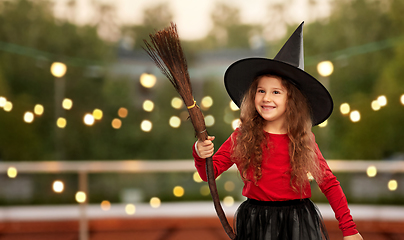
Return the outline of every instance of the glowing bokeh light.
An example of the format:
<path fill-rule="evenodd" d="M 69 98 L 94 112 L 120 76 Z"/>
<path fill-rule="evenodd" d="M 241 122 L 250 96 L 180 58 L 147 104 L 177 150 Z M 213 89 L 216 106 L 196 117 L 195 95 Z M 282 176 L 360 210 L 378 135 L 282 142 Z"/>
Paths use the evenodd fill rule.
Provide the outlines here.
<path fill-rule="evenodd" d="M 350 111 L 350 105 L 347 103 L 342 103 L 340 106 L 340 111 L 343 115 L 347 115 Z"/>
<path fill-rule="evenodd" d="M 24 116 L 24 121 L 27 123 L 32 123 L 34 119 L 34 114 L 31 112 L 29 111 L 25 113 Z"/>
<path fill-rule="evenodd" d="M 98 109 L 94 109 L 92 114 L 95 120 L 101 120 L 103 116 L 103 114 L 102 110 Z"/>
<path fill-rule="evenodd" d="M 64 188 L 64 184 L 63 182 L 59 180 L 55 180 L 53 183 L 52 188 L 54 192 L 59 193 L 63 192 Z"/>
<path fill-rule="evenodd" d="M 103 211 L 107 211 L 110 210 L 111 206 L 111 203 L 107 200 L 105 200 L 101 202 L 100 206 Z"/>
<path fill-rule="evenodd" d="M 62 77 L 66 74 L 67 68 L 65 64 L 60 62 L 53 62 L 50 69 L 51 74 L 55 77 L 59 77 L 58 78 Z"/>
<path fill-rule="evenodd" d="M 193 180 L 197 183 L 199 183 L 203 182 L 203 181 L 200 176 L 198 172 L 196 172 L 198 171 L 194 172 L 193 176 Z"/>
<path fill-rule="evenodd" d="M 328 124 L 328 120 L 325 120 L 325 121 L 319 124 L 318 126 L 321 128 L 323 128 L 327 126 Z"/>
<path fill-rule="evenodd" d="M 150 88 L 154 87 L 154 86 L 156 83 L 156 77 L 152 74 L 143 73 L 140 77 L 140 82 L 142 86 L 146 88 Z"/>
<path fill-rule="evenodd" d="M 402 94 L 400 98 L 400 101 L 403 106 L 404 104 L 404 94 Z"/>
<path fill-rule="evenodd" d="M 134 215 L 136 211 L 136 208 L 134 204 L 128 204 L 125 206 L 125 210 L 126 214 L 130 215 Z"/>
<path fill-rule="evenodd" d="M 92 126 L 94 124 L 95 120 L 92 114 L 86 114 L 83 119 L 84 123 L 89 126 Z"/>
<path fill-rule="evenodd" d="M 234 111 L 238 111 L 239 109 L 239 107 L 232 101 L 231 100 L 229 105 L 231 110 Z"/>
<path fill-rule="evenodd" d="M 116 118 L 114 119 L 113 119 L 111 124 L 114 129 L 117 129 L 121 128 L 122 124 L 122 121 L 120 119 Z"/>
<path fill-rule="evenodd" d="M 234 198 L 230 196 L 226 196 L 223 200 L 223 204 L 224 206 L 231 207 L 233 204 L 234 206 Z"/>
<path fill-rule="evenodd" d="M 83 203 L 85 202 L 87 197 L 86 198 L 86 193 L 82 191 L 78 191 L 75 196 L 76 201 L 79 203 Z"/>
<path fill-rule="evenodd" d="M 154 102 L 150 100 L 145 100 L 143 103 L 143 110 L 147 112 L 152 112 L 154 108 Z"/>
<path fill-rule="evenodd" d="M 149 203 L 152 208 L 159 208 L 161 205 L 161 200 L 157 197 L 153 197 L 151 198 Z"/>
<path fill-rule="evenodd" d="M 173 193 L 175 197 L 180 197 L 184 196 L 185 191 L 183 187 L 179 186 L 176 186 L 175 188 L 174 186 Z"/>
<path fill-rule="evenodd" d="M 201 185 L 200 192 L 202 196 L 208 196 L 210 194 L 210 190 L 208 186 L 207 185 L 203 185 L 202 187 Z"/>
<path fill-rule="evenodd" d="M 58 118 L 56 123 L 57 127 L 61 128 L 65 128 L 67 124 L 67 122 L 65 118 L 59 117 L 61 118 Z"/>
<path fill-rule="evenodd" d="M 148 120 L 143 120 L 141 123 L 141 130 L 145 132 L 150 132 L 152 129 L 152 122 Z"/>
<path fill-rule="evenodd" d="M 0 107 L 2 107 L 2 109 L 5 105 L 7 101 L 8 100 L 4 97 L 0 97 Z"/>
<path fill-rule="evenodd" d="M 206 96 L 202 98 L 201 103 L 201 107 L 205 109 L 206 109 L 210 108 L 213 104 L 213 100 L 210 96 Z"/>
<path fill-rule="evenodd" d="M 16 178 L 16 177 L 18 173 L 17 169 L 14 167 L 9 167 L 7 170 L 7 176 L 10 178 Z"/>
<path fill-rule="evenodd" d="M 34 108 L 34 113 L 39 116 L 43 114 L 44 112 L 44 107 L 40 104 L 36 104 Z"/>
<path fill-rule="evenodd" d="M 334 68 L 333 63 L 330 61 L 323 61 L 319 63 L 318 62 L 317 69 L 318 72 L 321 76 L 326 77 L 330 76 L 333 72 Z"/>
<path fill-rule="evenodd" d="M 126 118 L 128 114 L 128 110 L 126 108 L 122 107 L 118 110 L 118 116 L 122 118 Z"/>
<path fill-rule="evenodd" d="M 370 166 L 368 167 L 366 172 L 368 177 L 375 177 L 377 174 L 377 169 L 376 167 L 372 165 L 373 166 Z"/>
<path fill-rule="evenodd" d="M 229 192 L 233 191 L 235 189 L 235 185 L 233 181 L 226 181 L 224 185 L 225 190 Z"/>
<path fill-rule="evenodd" d="M 11 102 L 7 101 L 4 106 L 4 108 L 3 106 L 4 111 L 9 112 L 13 109 L 13 104 Z"/>
<path fill-rule="evenodd" d="M 171 101 L 171 106 L 176 109 L 181 109 L 183 106 L 183 101 L 178 97 L 174 97 Z"/>
<path fill-rule="evenodd" d="M 378 97 L 377 100 L 380 106 L 383 107 L 387 105 L 387 100 L 386 96 L 382 95 Z"/>
<path fill-rule="evenodd" d="M 73 101 L 71 99 L 67 98 L 65 98 L 62 102 L 62 106 L 65 110 L 69 110 L 71 109 L 73 105 Z"/>
<path fill-rule="evenodd" d="M 172 116 L 169 120 L 169 124 L 172 128 L 176 128 L 180 127 L 181 123 L 181 119 L 180 118 L 176 116 Z"/>
<path fill-rule="evenodd" d="M 206 117 L 204 118 L 206 126 L 209 127 L 213 126 L 215 123 L 215 118 L 211 115 L 206 115 L 208 116 L 204 116 Z"/>
<path fill-rule="evenodd" d="M 388 184 L 388 188 L 390 191 L 394 191 L 397 190 L 398 186 L 398 184 L 396 180 L 393 179 L 389 181 Z"/>
<path fill-rule="evenodd" d="M 232 122 L 232 126 L 233 130 L 234 130 L 239 127 L 241 123 L 240 119 L 234 119 Z"/>
<path fill-rule="evenodd" d="M 356 111 L 352 111 L 350 114 L 350 120 L 353 122 L 359 122 L 361 118 L 360 113 L 359 111 L 355 110 Z"/>
<path fill-rule="evenodd" d="M 377 111 L 381 109 L 381 107 L 379 103 L 379 101 L 375 100 L 371 102 L 371 106 L 372 110 Z"/>

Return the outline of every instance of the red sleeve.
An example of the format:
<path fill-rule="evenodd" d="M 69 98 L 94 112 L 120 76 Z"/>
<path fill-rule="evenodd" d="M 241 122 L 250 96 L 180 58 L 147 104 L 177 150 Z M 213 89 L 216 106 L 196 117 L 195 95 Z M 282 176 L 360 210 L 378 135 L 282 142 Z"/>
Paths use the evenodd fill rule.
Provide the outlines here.
<path fill-rule="evenodd" d="M 231 167 L 231 166 L 235 163 L 230 160 L 232 145 L 232 137 L 234 133 L 221 145 L 221 146 L 216 153 L 212 157 L 215 176 L 216 179 L 221 173 L 222 173 Z M 195 166 L 200 176 L 203 181 L 207 181 L 206 168 L 206 159 L 200 158 L 197 154 L 195 148 L 195 144 L 193 147 L 193 155 L 195 163 Z"/>
<path fill-rule="evenodd" d="M 328 200 L 335 214 L 335 216 L 339 223 L 339 227 L 341 230 L 344 236 L 349 236 L 358 233 L 356 229 L 356 225 L 353 220 L 348 207 L 348 203 L 345 194 L 344 194 L 339 182 L 332 172 L 322 155 L 316 144 L 318 158 L 320 162 L 321 167 L 324 169 L 325 173 L 324 177 L 321 183 L 319 183 L 319 187 L 324 194 Z"/>

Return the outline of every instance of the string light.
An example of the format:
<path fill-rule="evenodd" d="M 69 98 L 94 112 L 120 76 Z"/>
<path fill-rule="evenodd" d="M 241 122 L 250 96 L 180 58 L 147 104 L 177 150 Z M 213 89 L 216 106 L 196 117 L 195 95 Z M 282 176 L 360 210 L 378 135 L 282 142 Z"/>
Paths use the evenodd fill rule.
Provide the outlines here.
<path fill-rule="evenodd" d="M 122 121 L 120 119 L 116 118 L 114 119 L 113 119 L 111 124 L 114 129 L 117 129 L 121 128 L 122 124 Z"/>
<path fill-rule="evenodd" d="M 154 87 L 154 86 L 156 82 L 156 77 L 152 74 L 142 73 L 144 74 L 141 74 L 140 78 L 140 82 L 142 86 L 146 88 L 150 88 Z"/>
<path fill-rule="evenodd" d="M 233 130 L 234 130 L 239 127 L 241 123 L 240 119 L 234 119 L 232 122 L 232 126 Z"/>
<path fill-rule="evenodd" d="M 103 116 L 103 114 L 102 110 L 98 109 L 94 109 L 92 114 L 95 120 L 101 120 Z"/>
<path fill-rule="evenodd" d="M 127 204 L 125 208 L 125 212 L 129 215 L 134 215 L 136 211 L 136 209 L 135 205 L 131 204 Z"/>
<path fill-rule="evenodd" d="M 161 200 L 157 197 L 153 197 L 149 200 L 151 201 L 149 202 L 151 207 L 154 208 L 159 208 L 161 204 Z"/>
<path fill-rule="evenodd" d="M 128 110 L 126 108 L 122 107 L 118 110 L 118 116 L 122 118 L 126 118 L 128 114 Z"/>
<path fill-rule="evenodd" d="M 390 191 L 394 191 L 397 190 L 398 186 L 398 184 L 396 180 L 393 179 L 389 181 L 388 184 L 388 188 Z"/>
<path fill-rule="evenodd" d="M 169 120 L 169 125 L 173 128 L 179 128 L 181 124 L 181 120 L 180 118 L 176 116 L 172 116 Z"/>
<path fill-rule="evenodd" d="M 44 107 L 40 104 L 36 104 L 34 108 L 34 113 L 39 116 L 43 114 L 44 110 Z"/>
<path fill-rule="evenodd" d="M 215 123 L 215 118 L 211 115 L 206 115 L 208 116 L 204 116 L 206 117 L 204 118 L 206 126 L 209 127 L 213 126 Z"/>
<path fill-rule="evenodd" d="M 32 123 L 34 119 L 34 114 L 32 112 L 28 111 L 24 114 L 24 121 L 27 123 Z"/>
<path fill-rule="evenodd" d="M 230 181 L 226 181 L 224 185 L 225 190 L 229 192 L 233 191 L 235 189 L 235 185 L 234 182 Z"/>
<path fill-rule="evenodd" d="M 8 100 L 4 97 L 0 97 L 0 107 L 2 107 L 2 109 L 5 105 L 7 101 Z"/>
<path fill-rule="evenodd" d="M 183 106 L 183 102 L 180 98 L 176 97 L 174 97 L 171 101 L 171 106 L 175 109 L 181 109 Z"/>
<path fill-rule="evenodd" d="M 150 132 L 152 129 L 152 122 L 148 120 L 143 120 L 141 123 L 141 130 L 145 132 Z"/>
<path fill-rule="evenodd" d="M 9 167 L 7 171 L 7 174 L 9 178 L 16 178 L 16 177 L 18 173 L 17 169 L 14 167 Z"/>
<path fill-rule="evenodd" d="M 238 111 L 239 109 L 239 107 L 232 101 L 231 100 L 229 105 L 231 110 L 234 111 Z"/>
<path fill-rule="evenodd" d="M 228 207 L 231 207 L 234 203 L 234 198 L 230 196 L 226 196 L 223 200 L 223 204 Z"/>
<path fill-rule="evenodd" d="M 143 103 L 143 107 L 144 111 L 148 112 L 152 112 L 154 108 L 154 102 L 150 100 L 145 100 Z"/>
<path fill-rule="evenodd" d="M 57 127 L 61 128 L 65 128 L 67 124 L 67 122 L 65 118 L 59 117 L 61 118 L 58 118 L 56 123 Z"/>
<path fill-rule="evenodd" d="M 55 180 L 53 183 L 52 188 L 54 192 L 59 193 L 63 192 L 64 188 L 64 184 L 63 182 L 59 180 Z"/>
<path fill-rule="evenodd" d="M 328 124 L 328 120 L 325 120 L 325 121 L 319 124 L 318 126 L 321 128 L 323 128 L 327 126 Z"/>
<path fill-rule="evenodd" d="M 86 200 L 86 193 L 82 191 L 78 191 L 75 196 L 76 201 L 79 203 L 84 203 Z"/>
<path fill-rule="evenodd" d="M 202 187 L 201 185 L 200 192 L 202 196 L 208 196 L 210 194 L 210 190 L 208 186 L 207 185 L 203 185 Z"/>
<path fill-rule="evenodd" d="M 60 62 L 53 62 L 50 69 L 52 75 L 55 77 L 61 78 L 62 77 L 66 74 L 67 68 L 65 64 Z"/>
<path fill-rule="evenodd" d="M 356 111 L 352 111 L 350 114 L 350 118 L 352 122 L 359 122 L 361 118 L 360 113 L 359 111 L 355 110 Z"/>
<path fill-rule="evenodd" d="M 6 102 L 3 108 L 5 110 L 3 111 L 10 112 L 13 108 L 13 104 L 11 102 L 7 101 Z"/>
<path fill-rule="evenodd" d="M 194 172 L 193 176 L 193 180 L 197 183 L 199 183 L 203 182 L 203 181 L 200 176 L 198 172 L 196 172 L 198 171 Z"/>
<path fill-rule="evenodd" d="M 213 104 L 213 100 L 210 96 L 206 96 L 202 98 L 201 103 L 201 107 L 205 109 L 209 109 Z"/>
<path fill-rule="evenodd" d="M 65 98 L 62 102 L 62 106 L 65 110 L 69 110 L 71 109 L 73 105 L 73 101 L 71 99 L 67 98 Z"/>
<path fill-rule="evenodd" d="M 378 97 L 377 100 L 380 106 L 383 107 L 387 105 L 387 100 L 386 96 L 382 95 Z"/>
<path fill-rule="evenodd" d="M 107 211 L 110 210 L 111 206 L 111 203 L 109 201 L 105 200 L 101 202 L 100 206 L 103 211 Z"/>
<path fill-rule="evenodd" d="M 371 102 L 371 106 L 372 110 L 377 111 L 381 109 L 381 107 L 378 100 L 375 100 Z"/>
<path fill-rule="evenodd" d="M 372 165 L 373 166 L 370 166 L 368 167 L 366 172 L 368 177 L 375 177 L 377 174 L 377 169 L 376 167 Z"/>
<path fill-rule="evenodd" d="M 340 111 L 343 115 L 347 115 L 350 111 L 350 105 L 347 103 L 342 103 L 340 106 Z"/>
<path fill-rule="evenodd" d="M 321 76 L 326 77 L 330 76 L 333 72 L 334 68 L 333 63 L 330 61 L 323 61 L 319 63 L 318 62 L 317 69 L 318 72 Z"/>
<path fill-rule="evenodd" d="M 181 197 L 183 196 L 185 192 L 184 188 L 180 186 L 176 186 L 175 188 L 174 186 L 173 193 L 175 197 Z"/>
<path fill-rule="evenodd" d="M 91 114 L 86 114 L 83 119 L 84 123 L 89 126 L 92 126 L 93 125 L 95 121 L 93 115 Z"/>

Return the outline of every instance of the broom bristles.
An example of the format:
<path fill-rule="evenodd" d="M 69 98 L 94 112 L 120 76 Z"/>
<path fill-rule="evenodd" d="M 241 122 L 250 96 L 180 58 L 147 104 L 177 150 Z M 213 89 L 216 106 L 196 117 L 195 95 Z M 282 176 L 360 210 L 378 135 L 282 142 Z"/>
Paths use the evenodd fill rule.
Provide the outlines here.
<path fill-rule="evenodd" d="M 192 104 L 194 99 L 188 99 L 191 94 L 192 97 L 192 88 L 188 71 L 187 62 L 182 49 L 177 31 L 176 25 L 172 22 L 169 27 L 149 35 L 151 42 L 151 44 L 144 40 L 146 47 L 144 49 L 149 55 L 163 74 L 167 77 L 183 99 L 186 104 Z"/>

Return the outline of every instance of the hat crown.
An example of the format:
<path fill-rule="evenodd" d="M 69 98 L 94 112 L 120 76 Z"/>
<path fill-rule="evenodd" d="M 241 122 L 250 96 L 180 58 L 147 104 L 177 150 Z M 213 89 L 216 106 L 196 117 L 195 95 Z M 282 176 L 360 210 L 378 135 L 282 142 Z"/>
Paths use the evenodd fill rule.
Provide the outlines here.
<path fill-rule="evenodd" d="M 303 40 L 303 28 L 304 22 L 302 22 L 299 26 L 294 32 L 283 46 L 274 59 L 275 60 L 287 63 L 302 70 L 304 70 L 304 63 Z"/>

